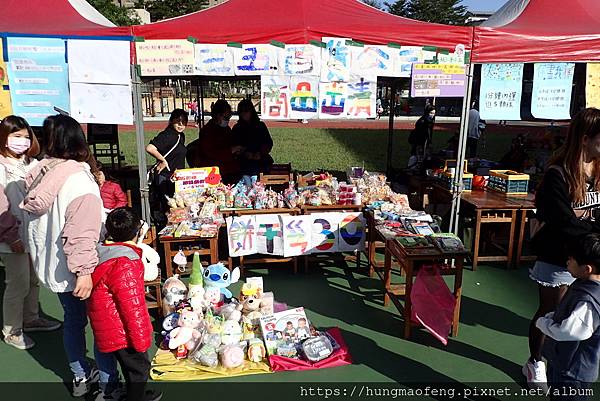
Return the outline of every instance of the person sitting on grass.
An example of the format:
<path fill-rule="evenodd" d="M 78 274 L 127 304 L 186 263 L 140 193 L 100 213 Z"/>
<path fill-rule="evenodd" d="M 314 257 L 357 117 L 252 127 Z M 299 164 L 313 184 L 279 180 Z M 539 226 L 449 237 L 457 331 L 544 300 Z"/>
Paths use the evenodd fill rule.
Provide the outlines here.
<path fill-rule="evenodd" d="M 97 348 L 106 355 L 110 354 L 118 361 L 126 381 L 127 400 L 157 400 L 162 395 L 144 391 L 149 376 L 150 362 L 147 352 L 152 342 L 153 330 L 146 305 L 144 285 L 144 265 L 141 258 L 142 250 L 136 246 L 142 223 L 131 208 L 119 208 L 114 210 L 107 216 L 106 229 L 109 240 L 98 246 L 99 264 L 92 274 L 93 286 L 88 303 L 88 312 Z M 113 371 L 100 380 L 100 393 L 95 399 L 119 399 L 112 392 L 118 391 L 118 375 L 115 362 Z"/>
<path fill-rule="evenodd" d="M 550 312 L 536 321 L 536 325 L 546 336 L 543 353 L 548 362 L 548 377 L 551 388 L 550 399 L 572 399 L 583 400 L 588 397 L 561 397 L 565 392 L 572 393 L 573 389 L 578 393 L 597 381 L 600 357 L 600 234 L 592 233 L 585 236 L 572 244 L 567 265 L 570 273 L 576 280 L 569 288 L 554 312 Z"/>

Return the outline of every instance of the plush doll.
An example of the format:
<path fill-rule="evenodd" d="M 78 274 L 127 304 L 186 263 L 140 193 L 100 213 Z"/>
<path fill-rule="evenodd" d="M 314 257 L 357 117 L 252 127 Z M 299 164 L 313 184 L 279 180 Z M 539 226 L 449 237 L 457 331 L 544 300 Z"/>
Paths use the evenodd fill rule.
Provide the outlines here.
<path fill-rule="evenodd" d="M 220 312 L 221 308 L 224 304 L 223 297 L 219 288 L 215 287 L 204 287 L 204 296 L 205 304 L 212 309 L 213 312 L 218 313 Z"/>
<path fill-rule="evenodd" d="M 239 343 L 242 339 L 242 330 L 240 325 L 237 321 L 233 320 L 226 320 L 223 325 L 223 329 L 221 339 L 222 344 L 227 345 L 231 345 Z"/>
<path fill-rule="evenodd" d="M 251 362 L 255 362 L 257 363 L 262 361 L 266 357 L 266 352 L 264 344 L 262 340 L 258 339 L 253 339 L 248 341 L 248 348 L 247 352 L 248 358 Z"/>
<path fill-rule="evenodd" d="M 162 326 L 164 330 L 160 331 L 163 338 L 159 348 L 169 350 L 170 332 L 177 327 L 178 323 L 179 315 L 178 313 L 172 313 L 164 318 Z"/>
<path fill-rule="evenodd" d="M 188 296 L 192 307 L 196 312 L 200 312 L 208 305 L 204 298 L 205 292 L 203 285 L 203 279 L 199 253 L 195 252 L 193 256 L 192 271 L 189 282 L 189 289 Z"/>
<path fill-rule="evenodd" d="M 186 298 L 187 292 L 187 288 L 183 282 L 179 279 L 178 275 L 174 275 L 166 280 L 163 286 L 162 293 L 163 291 L 163 315 L 166 316 L 174 312 L 177 304 Z"/>
<path fill-rule="evenodd" d="M 239 345 L 226 345 L 220 349 L 219 353 L 222 366 L 228 369 L 235 368 L 241 366 L 244 362 L 244 353 L 242 349 Z"/>
<path fill-rule="evenodd" d="M 142 221 L 142 228 L 138 239 L 137 246 L 139 248 L 142 250 L 142 261 L 144 265 L 144 281 L 153 281 L 157 278 L 159 274 L 159 270 L 158 266 L 160 262 L 160 257 L 158 253 L 151 247 L 143 242 L 144 239 L 149 229 L 148 223 Z"/>
<path fill-rule="evenodd" d="M 227 287 L 232 284 L 236 283 L 240 277 L 240 270 L 237 266 L 231 273 L 225 265 L 221 263 L 210 265 L 203 271 L 205 288 L 219 288 L 221 293 L 226 299 L 230 299 L 232 296 L 231 292 Z"/>
<path fill-rule="evenodd" d="M 232 302 L 228 304 L 225 304 L 222 308 L 221 306 L 220 312 L 221 316 L 227 321 L 228 320 L 232 320 L 238 322 L 241 320 L 242 316 L 241 312 L 238 308 L 238 304 Z"/>
<path fill-rule="evenodd" d="M 242 314 L 242 319 L 244 322 L 256 324 L 263 315 L 261 311 L 262 293 L 258 287 L 249 283 L 245 283 L 242 287 L 240 294 L 240 303 L 238 307 Z"/>
<path fill-rule="evenodd" d="M 200 319 L 197 313 L 189 310 L 183 310 L 180 314 L 177 327 L 171 331 L 169 345 L 169 349 L 177 349 L 183 345 L 188 350 L 194 349 L 201 335 L 197 328 L 200 324 Z"/>

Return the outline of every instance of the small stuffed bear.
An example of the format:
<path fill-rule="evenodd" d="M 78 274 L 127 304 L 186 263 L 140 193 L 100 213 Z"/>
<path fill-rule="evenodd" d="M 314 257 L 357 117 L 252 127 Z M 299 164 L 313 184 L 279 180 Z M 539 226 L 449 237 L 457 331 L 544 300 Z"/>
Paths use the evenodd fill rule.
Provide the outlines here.
<path fill-rule="evenodd" d="M 166 316 L 174 312 L 177 304 L 185 299 L 187 295 L 187 288 L 185 284 L 179 279 L 178 275 L 174 275 L 166 280 L 163 286 L 162 293 L 163 291 L 163 315 Z"/>
<path fill-rule="evenodd" d="M 172 330 L 170 334 L 169 349 L 176 349 L 183 345 L 188 350 L 194 349 L 201 335 L 197 328 L 200 324 L 201 320 L 197 313 L 189 310 L 181 310 L 178 322 L 179 326 Z"/>

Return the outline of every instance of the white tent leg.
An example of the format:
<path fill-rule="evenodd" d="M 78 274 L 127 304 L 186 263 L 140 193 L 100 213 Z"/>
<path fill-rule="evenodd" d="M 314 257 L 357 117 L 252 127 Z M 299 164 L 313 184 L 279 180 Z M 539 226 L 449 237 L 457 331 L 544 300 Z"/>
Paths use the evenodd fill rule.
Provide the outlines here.
<path fill-rule="evenodd" d="M 136 143 L 138 164 L 140 193 L 141 197 L 141 211 L 143 221 L 151 222 L 151 215 L 149 201 L 149 193 L 146 172 L 147 174 L 147 167 L 145 147 L 146 147 L 145 140 L 143 115 L 141 93 L 141 79 L 135 65 L 131 65 L 131 70 L 133 97 L 134 120 L 136 131 Z"/>

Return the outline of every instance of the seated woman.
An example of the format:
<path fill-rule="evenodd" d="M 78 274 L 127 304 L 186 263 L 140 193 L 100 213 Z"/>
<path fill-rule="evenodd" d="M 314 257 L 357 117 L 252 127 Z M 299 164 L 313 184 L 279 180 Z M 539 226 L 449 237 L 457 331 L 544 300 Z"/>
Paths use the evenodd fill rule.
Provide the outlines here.
<path fill-rule="evenodd" d="M 259 118 L 253 103 L 246 98 L 239 103 L 238 108 L 239 122 L 232 128 L 234 145 L 239 146 L 242 152 L 239 155 L 241 174 L 251 176 L 269 172 L 274 160 L 270 155 L 273 145 L 273 141 L 265 124 Z"/>
<path fill-rule="evenodd" d="M 104 209 L 110 211 L 114 209 L 128 206 L 128 200 L 119 183 L 110 177 L 106 177 L 105 173 L 103 172 L 101 163 L 97 162 L 97 166 L 98 170 L 93 173 L 100 188 L 100 194 L 103 204 Z"/>
<path fill-rule="evenodd" d="M 194 141 L 188 145 L 188 152 L 186 157 L 190 167 L 205 167 L 218 166 L 224 183 L 235 183 L 240 179 L 239 163 L 236 157 L 240 152 L 240 148 L 234 145 L 232 132 L 229 123 L 232 113 L 231 107 L 227 101 L 220 99 L 213 104 L 211 108 L 211 115 L 212 117 L 204 127 L 200 129 L 198 140 Z"/>

